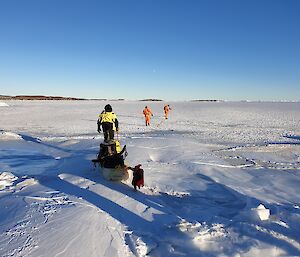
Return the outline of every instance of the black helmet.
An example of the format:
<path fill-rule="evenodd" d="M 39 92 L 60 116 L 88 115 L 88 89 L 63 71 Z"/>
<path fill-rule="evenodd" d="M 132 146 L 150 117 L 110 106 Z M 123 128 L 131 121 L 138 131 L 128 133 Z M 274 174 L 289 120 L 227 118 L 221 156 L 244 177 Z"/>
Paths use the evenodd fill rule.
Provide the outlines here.
<path fill-rule="evenodd" d="M 107 104 L 104 109 L 105 109 L 106 112 L 112 112 L 112 108 L 110 104 Z"/>

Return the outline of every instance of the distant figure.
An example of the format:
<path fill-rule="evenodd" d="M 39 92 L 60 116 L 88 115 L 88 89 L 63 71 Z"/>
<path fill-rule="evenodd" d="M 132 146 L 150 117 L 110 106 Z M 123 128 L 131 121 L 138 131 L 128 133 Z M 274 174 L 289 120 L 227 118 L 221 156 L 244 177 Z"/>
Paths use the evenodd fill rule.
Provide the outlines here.
<path fill-rule="evenodd" d="M 145 122 L 146 126 L 150 126 L 150 120 L 152 115 L 153 117 L 153 115 L 150 108 L 147 106 L 146 105 L 143 111 L 143 113 L 145 117 Z"/>
<path fill-rule="evenodd" d="M 110 104 L 107 104 L 102 112 L 99 116 L 97 123 L 98 127 L 98 131 L 100 134 L 101 130 L 101 125 L 103 130 L 104 136 L 104 142 L 109 142 L 109 141 L 114 139 L 114 131 L 118 132 L 119 128 L 118 127 L 118 120 L 116 115 L 113 111 L 112 113 L 112 108 Z"/>
<path fill-rule="evenodd" d="M 169 112 L 171 109 L 169 105 L 165 105 L 164 108 L 165 119 L 168 119 L 168 116 Z"/>
<path fill-rule="evenodd" d="M 144 186 L 144 171 L 141 167 L 141 164 L 139 164 L 134 167 L 135 168 L 130 167 L 126 167 L 129 169 L 133 171 L 133 175 L 132 184 L 134 188 L 135 192 L 136 191 L 138 186 L 139 190 L 141 186 Z"/>

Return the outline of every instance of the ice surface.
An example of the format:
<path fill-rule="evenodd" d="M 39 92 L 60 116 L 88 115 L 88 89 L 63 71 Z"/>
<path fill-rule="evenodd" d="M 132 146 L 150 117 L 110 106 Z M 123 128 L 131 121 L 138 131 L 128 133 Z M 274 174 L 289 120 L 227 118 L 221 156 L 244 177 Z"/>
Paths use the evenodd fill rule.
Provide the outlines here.
<path fill-rule="evenodd" d="M 120 121 L 120 132 L 118 136 L 122 145 L 126 144 L 129 155 L 125 161 L 131 166 L 141 163 L 145 173 L 145 186 L 137 192 L 133 192 L 130 178 L 122 183 L 108 181 L 104 179 L 101 171 L 90 163 L 96 155 L 103 136 L 96 132 L 96 119 L 107 102 L 103 101 L 7 101 L 9 107 L 0 109 L 0 256 L 198 256 L 300 256 L 299 212 L 300 178 L 300 103 L 281 103 L 179 102 L 169 103 L 172 108 L 168 121 L 163 118 L 163 102 L 147 102 L 154 114 L 150 127 L 145 127 L 142 112 L 145 102 L 125 101 L 110 102 Z M 252 219 L 253 210 L 260 219 Z M 266 208 L 257 208 L 260 204 Z"/>

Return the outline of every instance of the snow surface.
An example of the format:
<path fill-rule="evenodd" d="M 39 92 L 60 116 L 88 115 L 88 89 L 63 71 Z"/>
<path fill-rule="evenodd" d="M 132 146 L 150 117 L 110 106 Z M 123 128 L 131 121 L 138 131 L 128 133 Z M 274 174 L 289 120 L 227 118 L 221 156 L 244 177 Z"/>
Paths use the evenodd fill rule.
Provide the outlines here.
<path fill-rule="evenodd" d="M 10 106 L 8 104 L 4 102 L 0 102 L 0 107 L 5 107 Z"/>
<path fill-rule="evenodd" d="M 183 102 L 169 103 L 172 108 L 168 121 L 163 118 L 163 102 L 146 102 L 120 101 L 110 102 L 118 116 L 120 124 L 120 140 L 122 145 L 126 144 L 128 152 L 127 163 L 131 166 L 141 163 L 145 173 L 145 186 L 137 192 L 133 191 L 130 180 L 122 182 L 111 182 L 104 179 L 99 168 L 94 168 L 90 160 L 96 157 L 100 141 L 104 140 L 102 134 L 96 133 L 96 118 L 107 102 L 97 101 L 9 101 L 9 107 L 0 109 L 0 256 L 206 256 L 300 256 L 300 120 L 300 103 L 277 103 Z M 142 110 L 147 103 L 154 113 L 150 127 L 145 127 Z"/>

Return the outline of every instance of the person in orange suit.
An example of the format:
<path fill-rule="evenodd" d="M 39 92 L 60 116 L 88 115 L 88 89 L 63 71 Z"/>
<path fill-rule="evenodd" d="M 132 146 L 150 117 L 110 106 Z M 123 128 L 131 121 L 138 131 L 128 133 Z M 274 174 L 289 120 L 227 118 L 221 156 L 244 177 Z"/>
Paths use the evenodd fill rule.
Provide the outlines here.
<path fill-rule="evenodd" d="M 143 111 L 143 113 L 145 117 L 145 122 L 146 126 L 150 126 L 150 122 L 151 116 L 153 116 L 151 109 L 147 106 L 146 105 Z"/>
<path fill-rule="evenodd" d="M 168 116 L 169 112 L 171 109 L 169 105 L 165 105 L 164 108 L 165 119 L 168 119 Z"/>

